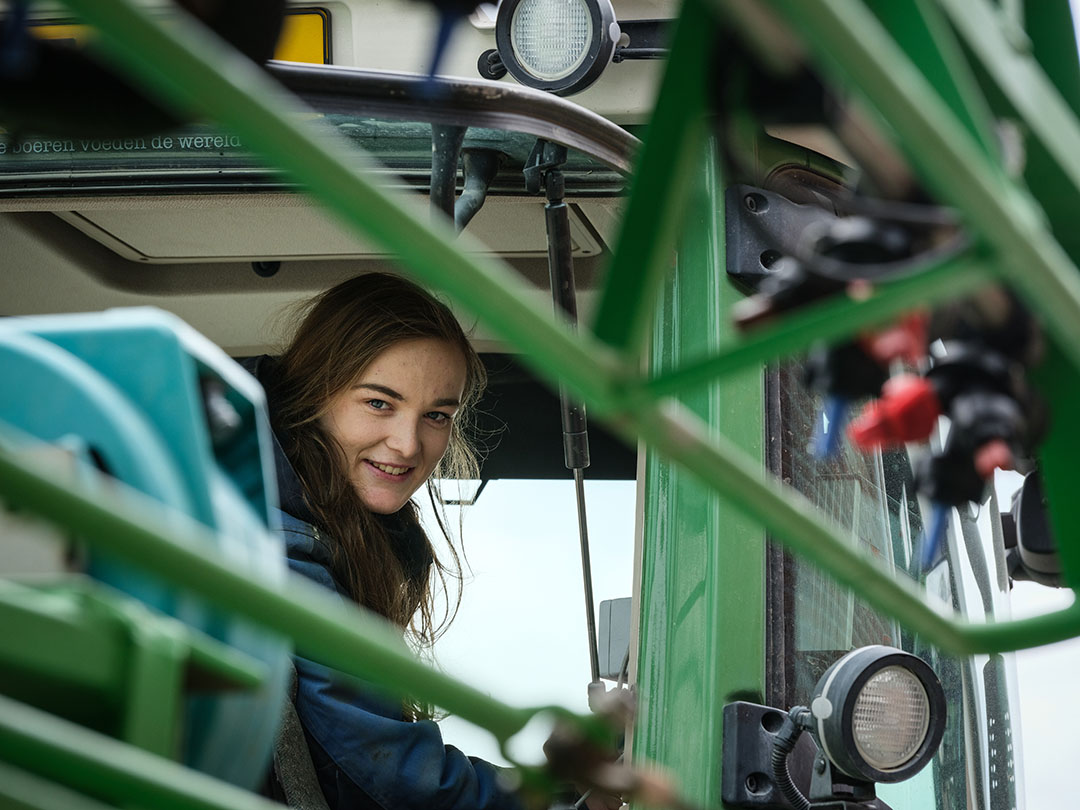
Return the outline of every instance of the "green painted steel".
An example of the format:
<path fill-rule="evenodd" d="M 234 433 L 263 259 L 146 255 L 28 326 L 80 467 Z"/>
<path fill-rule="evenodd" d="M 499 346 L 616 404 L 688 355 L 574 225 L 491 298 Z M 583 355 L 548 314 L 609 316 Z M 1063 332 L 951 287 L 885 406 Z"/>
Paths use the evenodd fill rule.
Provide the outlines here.
<path fill-rule="evenodd" d="M 127 72 L 178 107 L 217 119 L 301 183 L 350 225 L 398 256 L 413 276 L 452 295 L 551 381 L 559 380 L 630 440 L 643 439 L 650 447 L 642 612 L 641 710 L 637 752 L 667 764 L 702 803 L 718 804 L 720 708 L 731 696 L 760 697 L 764 684 L 764 534 L 766 530 L 849 587 L 866 602 L 943 649 L 956 653 L 993 652 L 1043 644 L 1080 634 L 1080 604 L 1036 619 L 990 624 L 968 623 L 927 602 L 922 591 L 864 556 L 802 497 L 763 475 L 760 362 L 795 352 L 815 339 L 850 334 L 913 304 L 967 291 L 982 280 L 1007 279 L 1041 312 L 1057 347 L 1047 365 L 1053 395 L 1074 398 L 1080 359 L 1080 280 L 1069 254 L 1053 236 L 1039 206 L 1051 198 L 1008 177 L 989 137 L 984 104 L 934 10 L 921 0 L 904 4 L 922 14 L 890 34 L 881 20 L 895 20 L 897 7 L 875 3 L 879 16 L 857 0 L 772 0 L 768 3 L 828 74 L 866 99 L 897 136 L 898 143 L 931 192 L 959 210 L 976 244 L 969 256 L 879 288 L 869 301 L 830 301 L 745 338 L 727 334 L 725 314 L 735 295 L 723 279 L 720 178 L 714 144 L 705 162 L 697 161 L 706 130 L 706 73 L 713 32 L 710 11 L 724 10 L 763 46 L 765 28 L 743 2 L 688 0 L 678 30 L 677 45 L 649 133 L 595 327 L 575 335 L 564 321 L 524 302 L 527 287 L 499 262 L 467 255 L 467 246 L 410 204 L 378 190 L 357 166 L 362 160 L 298 120 L 299 106 L 250 64 L 188 25 L 169 35 L 128 0 L 67 0 L 98 26 Z M 504 743 L 539 711 L 506 706 L 417 663 L 384 626 L 293 577 L 283 587 L 236 573 L 202 545 L 198 527 L 161 529 L 146 503 L 63 479 L 0 451 L 0 492 L 109 550 L 292 638 L 300 649 L 345 671 L 427 699 L 489 730 Z M 1080 129 L 1054 87 L 986 2 L 970 6 L 949 0 L 949 8 L 969 10 L 971 30 L 1004 37 L 1002 76 L 984 55 L 985 67 L 1062 170 L 1064 194 L 1080 196 Z M 89 791 L 112 779 L 124 800 L 138 800 L 142 777 L 72 749 L 84 734 L 0 699 L 0 754 L 61 759 Z M 1080 434 L 1064 429 L 1043 460 L 1067 488 Z M 160 806 L 264 807 L 252 798 L 227 804 L 217 784 L 202 786 L 221 803 L 191 804 L 171 770 Z M 659 368 L 643 376 L 638 354 L 655 302 L 658 321 L 653 347 Z M 679 226 L 684 228 L 678 262 L 659 297 L 667 258 Z M 1065 548 L 1062 557 L 1071 583 L 1080 583 L 1080 549 Z M 703 201 L 688 194 L 692 174 L 709 180 Z M 155 758 L 132 766 L 158 775 L 163 765 Z M 603 730 L 586 718 L 569 718 L 599 737 Z"/>
<path fill-rule="evenodd" d="M 1080 53 L 1078 49 L 1071 0 L 1039 0 L 1039 2 L 1026 2 L 1023 7 L 1023 27 L 1031 43 L 1033 54 L 1043 70 L 1066 102 L 1074 115 L 1080 115 Z"/>
<path fill-rule="evenodd" d="M 669 274 L 674 250 L 690 190 L 702 172 L 698 158 L 707 127 L 705 115 L 715 22 L 704 0 L 686 0 L 671 45 L 671 55 L 632 182 L 630 199 L 593 326 L 596 337 L 619 350 L 639 351 L 647 334 L 656 292 Z"/>
<path fill-rule="evenodd" d="M 637 683 L 639 702 L 634 755 L 664 765 L 689 792 L 686 797 L 702 806 L 719 806 L 723 705 L 735 696 L 763 699 L 765 656 L 765 540 L 763 530 L 720 494 L 654 451 L 648 452 L 646 465 L 641 573 L 639 661 Z M 723 237 L 724 195 L 716 143 L 712 141 L 699 159 L 703 168 L 685 222 L 674 272 L 665 286 L 653 331 L 652 362 L 659 370 L 679 366 L 686 355 L 715 350 L 731 333 L 727 307 L 741 296 L 726 278 Z M 681 396 L 681 403 L 717 433 L 728 437 L 751 458 L 762 465 L 764 395 L 761 367 L 752 367 Z"/>
<path fill-rule="evenodd" d="M 876 15 L 898 44 L 906 52 L 950 109 L 989 157 L 999 159 L 1000 148 L 994 133 L 991 111 L 979 90 L 975 77 L 964 58 L 956 37 L 938 5 L 930 0 L 867 0 L 867 5 Z"/>
<path fill-rule="evenodd" d="M 775 360 L 803 349 L 815 340 L 831 340 L 887 322 L 892 317 L 907 310 L 961 295 L 986 284 L 989 270 L 986 260 L 970 256 L 946 262 L 913 275 L 880 285 L 867 296 L 857 300 L 840 297 L 812 305 L 787 315 L 778 322 L 765 325 L 746 334 L 731 335 L 715 349 L 696 361 L 693 354 L 672 371 L 664 371 L 643 383 L 644 389 L 658 396 L 697 386 L 750 366 Z"/>
<path fill-rule="evenodd" d="M 113 806 L 104 804 L 50 781 L 0 762 L 0 805 L 7 810 L 114 810 Z"/>
<path fill-rule="evenodd" d="M 942 0 L 951 20 L 1009 105 L 1001 114 L 1018 117 L 1034 137 L 1028 139 L 1026 159 L 1035 171 L 1026 172 L 1032 191 L 1044 206 L 1059 240 L 1074 257 L 1080 254 L 1080 238 L 1074 225 L 1073 211 L 1080 202 L 1080 124 L 1069 102 L 1061 94 L 1032 53 L 1032 44 L 1023 30 L 1004 23 L 1002 15 L 985 0 Z M 1076 46 L 1074 40 L 1072 50 L 1075 61 Z"/>
<path fill-rule="evenodd" d="M 817 516 L 808 502 L 774 482 L 762 480 L 760 466 L 675 403 L 654 398 L 634 382 L 636 362 L 613 352 L 584 332 L 577 338 L 561 323 L 516 298 L 524 286 L 495 262 L 467 257 L 446 231 L 409 218 L 407 206 L 380 192 L 342 159 L 340 151 L 287 114 L 297 107 L 256 70 L 197 32 L 178 29 L 184 48 L 126 0 L 69 0 L 69 4 L 103 27 L 131 73 L 183 106 L 196 105 L 228 126 L 275 163 L 309 184 L 318 197 L 377 243 L 397 253 L 412 274 L 457 298 L 509 343 L 524 351 L 529 362 L 548 379 L 562 379 L 571 391 L 630 439 L 641 438 L 728 496 L 782 540 L 851 587 L 870 604 L 950 651 L 997 650 L 1044 643 L 1080 633 L 1080 614 L 1072 608 L 1039 619 L 986 627 L 967 625 L 924 603 L 920 592 L 851 550 L 851 544 Z M 774 2 L 833 72 L 869 97 L 897 130 L 914 162 L 944 199 L 957 205 L 983 241 L 997 250 L 990 265 L 1001 268 L 1036 303 L 1074 367 L 1080 365 L 1080 279 L 1071 263 L 1044 228 L 1030 197 L 1003 176 L 870 13 L 856 2 L 810 0 L 804 3 Z"/>
<path fill-rule="evenodd" d="M 298 652 L 358 677 L 385 685 L 401 695 L 420 696 L 493 733 L 502 743 L 510 739 L 533 717 L 546 710 L 573 721 L 573 716 L 558 708 L 521 709 L 508 706 L 425 665 L 409 652 L 398 634 L 379 617 L 343 602 L 334 594 L 296 574 L 289 574 L 283 584 L 249 571 L 240 571 L 214 547 L 208 529 L 177 512 L 168 516 L 169 531 L 163 530 L 160 505 L 135 491 L 116 484 L 79 480 L 69 472 L 14 457 L 10 450 L 0 448 L 0 489 L 10 504 L 45 517 L 99 547 L 121 556 L 141 569 L 158 574 L 240 616 L 246 617 L 294 641 Z M 607 732 L 592 716 L 575 721 L 586 732 L 603 739 Z"/>
<path fill-rule="evenodd" d="M 1066 538 L 1080 537 L 1080 510 L 1076 509 L 1076 462 L 1080 445 L 1080 421 L 1067 417 L 1051 419 L 1040 460 L 1044 494 L 1049 504 L 1063 504 L 1073 508 L 1060 508 L 1051 510 L 1052 530 L 1055 537 Z M 1080 378 L 1059 351 L 1051 350 L 1050 355 L 1038 370 L 1035 379 L 1040 391 L 1053 403 L 1080 403 Z M 1080 572 L 1080 542 L 1062 542 L 1057 544 L 1063 570 L 1069 574 L 1068 582 L 1075 590 L 1080 584 L 1080 580 L 1073 577 L 1073 572 Z"/>
<path fill-rule="evenodd" d="M 104 801 L 127 807 L 143 807 L 158 810 L 280 810 L 281 805 L 102 734 L 97 733 L 0 695 L 0 762 L 63 786 L 53 794 L 62 796 L 64 787 Z M 72 805 L 70 810 L 89 810 L 94 804 Z"/>
<path fill-rule="evenodd" d="M 771 0 L 770 5 L 804 35 L 821 67 L 843 84 L 860 92 L 894 129 L 899 144 L 928 187 L 944 202 L 955 206 L 978 239 L 996 251 L 995 261 L 1043 317 L 1048 330 L 1068 354 L 1074 368 L 1080 367 L 1080 272 L 1048 231 L 1039 207 L 1027 192 L 1006 178 L 1001 167 L 988 160 L 933 89 L 872 14 L 856 0 Z"/>
<path fill-rule="evenodd" d="M 0 579 L 0 626 L 6 627 L 0 643 L 4 690 L 9 695 L 51 707 L 61 715 L 107 729 L 124 741 L 165 756 L 176 756 L 178 750 L 181 686 L 187 680 L 222 689 L 238 689 L 258 687 L 266 673 L 264 664 L 171 618 L 154 612 L 138 601 L 89 580 L 74 578 L 46 586 L 31 587 Z"/>

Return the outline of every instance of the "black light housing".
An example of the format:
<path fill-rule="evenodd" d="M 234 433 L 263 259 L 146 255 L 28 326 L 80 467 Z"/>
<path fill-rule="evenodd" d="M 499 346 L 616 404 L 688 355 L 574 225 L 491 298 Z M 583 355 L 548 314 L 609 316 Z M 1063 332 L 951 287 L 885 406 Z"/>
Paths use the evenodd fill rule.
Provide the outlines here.
<path fill-rule="evenodd" d="M 610 0 L 503 0 L 499 7 L 495 30 L 498 53 L 508 72 L 521 84 L 565 96 L 580 92 L 596 81 L 610 62 L 621 35 Z"/>
<path fill-rule="evenodd" d="M 813 733 L 823 752 L 838 770 L 850 777 L 869 782 L 898 782 L 910 778 L 929 762 L 941 742 L 946 720 L 946 702 L 943 688 L 933 670 L 918 657 L 892 647 L 872 646 L 858 649 L 842 657 L 826 670 L 815 688 L 810 707 Z"/>

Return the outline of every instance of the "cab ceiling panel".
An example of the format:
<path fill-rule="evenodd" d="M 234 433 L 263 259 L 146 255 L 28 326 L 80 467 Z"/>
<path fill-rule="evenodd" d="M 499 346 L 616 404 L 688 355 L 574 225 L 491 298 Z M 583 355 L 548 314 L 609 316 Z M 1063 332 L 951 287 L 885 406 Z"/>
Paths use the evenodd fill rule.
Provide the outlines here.
<path fill-rule="evenodd" d="M 373 246 L 358 238 L 313 207 L 238 207 L 224 200 L 219 204 L 173 210 L 87 209 L 56 213 L 60 218 L 124 258 L 150 264 L 188 262 L 360 258 L 386 255 Z M 547 256 L 547 244 L 543 203 L 530 199 L 505 198 L 483 208 L 469 225 L 469 232 L 492 252 L 504 257 Z M 575 258 L 600 255 L 605 245 L 577 207 L 570 206 L 570 228 Z"/>

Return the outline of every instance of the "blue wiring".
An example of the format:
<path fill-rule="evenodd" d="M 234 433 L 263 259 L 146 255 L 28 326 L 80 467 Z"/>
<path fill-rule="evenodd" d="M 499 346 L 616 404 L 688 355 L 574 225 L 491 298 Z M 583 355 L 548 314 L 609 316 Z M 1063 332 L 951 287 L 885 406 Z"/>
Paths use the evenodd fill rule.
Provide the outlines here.
<path fill-rule="evenodd" d="M 846 423 L 849 403 L 848 398 L 832 395 L 826 397 L 822 414 L 823 418 L 819 418 L 811 448 L 812 455 L 819 460 L 832 457 L 839 449 L 844 426 Z"/>
<path fill-rule="evenodd" d="M 439 10 L 439 23 L 436 35 L 430 68 L 422 91 L 427 98 L 433 98 L 438 92 L 438 83 L 436 79 L 436 75 L 446 51 L 453 31 L 461 16 L 453 11 Z"/>
<path fill-rule="evenodd" d="M 952 507 L 939 502 L 934 502 L 932 506 L 929 524 L 924 530 L 920 546 L 920 567 L 923 572 L 928 571 L 935 560 L 939 550 L 943 544 Z"/>

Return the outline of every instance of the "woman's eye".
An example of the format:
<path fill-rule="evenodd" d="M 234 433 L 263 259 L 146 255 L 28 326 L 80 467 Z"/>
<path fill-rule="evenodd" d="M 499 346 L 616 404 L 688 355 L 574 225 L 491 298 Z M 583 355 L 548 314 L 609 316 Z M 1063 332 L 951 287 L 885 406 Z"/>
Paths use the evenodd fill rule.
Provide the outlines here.
<path fill-rule="evenodd" d="M 448 414 L 441 412 L 429 412 L 427 415 L 429 419 L 437 423 L 442 423 L 449 422 L 452 417 Z"/>
<path fill-rule="evenodd" d="M 372 399 L 367 401 L 367 404 L 374 409 L 379 410 L 383 410 L 389 408 L 389 404 L 385 401 L 377 399 Z"/>

